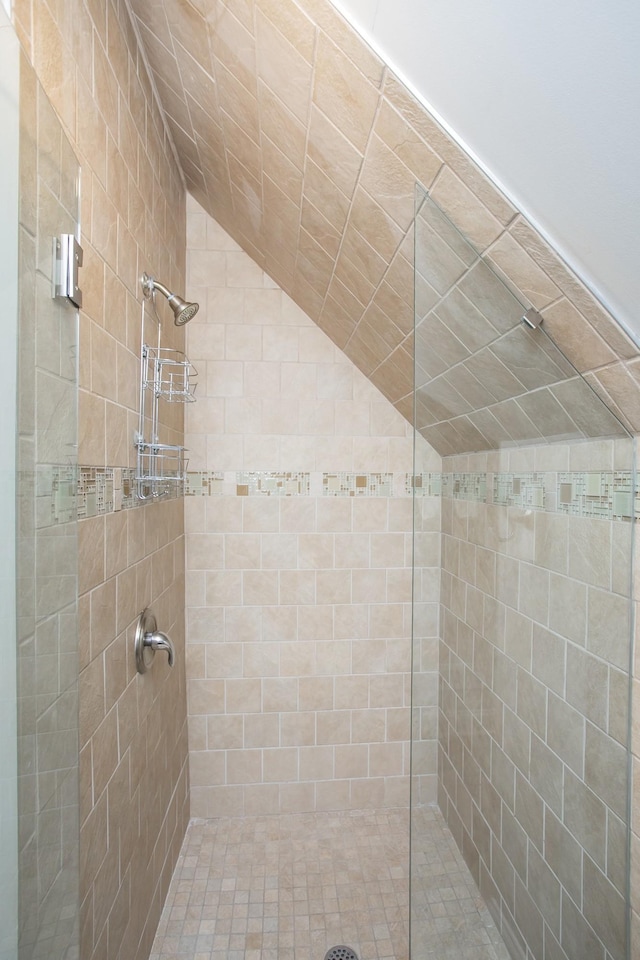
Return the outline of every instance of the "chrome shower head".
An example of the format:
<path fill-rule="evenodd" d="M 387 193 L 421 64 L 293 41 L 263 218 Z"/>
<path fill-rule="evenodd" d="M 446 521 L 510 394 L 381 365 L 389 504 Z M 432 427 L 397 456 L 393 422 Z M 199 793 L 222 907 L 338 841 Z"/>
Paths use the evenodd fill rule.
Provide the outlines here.
<path fill-rule="evenodd" d="M 199 310 L 199 304 L 194 302 L 188 302 L 175 294 L 167 300 L 174 314 L 174 321 L 175 325 L 180 326 L 188 323 Z"/>
<path fill-rule="evenodd" d="M 193 302 L 188 302 L 178 295 L 173 293 L 164 285 L 145 273 L 142 278 L 142 285 L 143 293 L 146 298 L 151 298 L 156 289 L 166 297 L 174 315 L 174 323 L 178 326 L 184 325 L 192 319 L 198 311 L 200 304 Z"/>

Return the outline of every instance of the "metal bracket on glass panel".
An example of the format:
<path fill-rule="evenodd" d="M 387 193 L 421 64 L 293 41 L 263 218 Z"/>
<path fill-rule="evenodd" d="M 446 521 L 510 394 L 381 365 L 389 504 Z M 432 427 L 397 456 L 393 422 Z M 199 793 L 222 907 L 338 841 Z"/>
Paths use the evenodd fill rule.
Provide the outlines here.
<path fill-rule="evenodd" d="M 533 308 L 529 308 L 521 318 L 523 323 L 532 329 L 538 328 L 543 323 L 543 318 L 539 312 Z"/>
<path fill-rule="evenodd" d="M 79 309 L 82 305 L 82 292 L 78 284 L 78 271 L 83 262 L 83 250 L 73 234 L 63 234 L 53 239 L 52 292 L 52 299 L 66 299 Z"/>

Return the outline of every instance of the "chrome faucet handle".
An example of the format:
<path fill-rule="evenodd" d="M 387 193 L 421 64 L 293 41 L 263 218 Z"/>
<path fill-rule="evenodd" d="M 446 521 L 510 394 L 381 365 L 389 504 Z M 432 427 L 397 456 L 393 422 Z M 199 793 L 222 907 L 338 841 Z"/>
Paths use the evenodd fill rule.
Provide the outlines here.
<path fill-rule="evenodd" d="M 154 651 L 161 650 L 166 650 L 168 654 L 168 665 L 173 667 L 175 656 L 175 652 L 173 644 L 169 637 L 164 633 L 156 630 L 153 634 L 144 636 L 144 645 L 151 647 Z"/>
<path fill-rule="evenodd" d="M 135 633 L 135 649 L 136 667 L 139 673 L 144 674 L 151 667 L 156 650 L 165 650 L 168 655 L 168 666 L 173 666 L 175 659 L 175 651 L 174 646 L 167 634 L 157 630 L 157 624 L 156 619 L 150 608 L 146 608 L 140 615 Z"/>

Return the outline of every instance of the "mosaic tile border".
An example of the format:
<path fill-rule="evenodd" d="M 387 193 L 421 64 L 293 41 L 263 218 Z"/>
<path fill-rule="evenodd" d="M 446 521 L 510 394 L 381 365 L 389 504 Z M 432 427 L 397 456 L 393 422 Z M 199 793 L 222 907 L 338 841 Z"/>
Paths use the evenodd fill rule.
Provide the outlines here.
<path fill-rule="evenodd" d="M 635 510 L 632 510 L 632 475 L 630 471 L 567 472 L 543 471 L 496 473 L 468 472 L 411 474 L 378 472 L 373 473 L 333 472 L 204 472 L 188 473 L 186 496 L 236 495 L 367 497 L 434 496 L 556 513 L 586 518 L 629 521 L 633 516 L 640 519 L 640 489 L 635 493 Z"/>
<path fill-rule="evenodd" d="M 259 472 L 239 472 L 236 476 L 236 496 L 276 496 L 280 497 L 293 496 L 308 496 L 310 489 L 310 474 L 303 472 L 290 472 L 281 473 Z"/>
<path fill-rule="evenodd" d="M 187 472 L 186 477 L 184 495 L 189 497 L 200 496 L 212 496 L 223 495 L 228 492 L 224 488 L 225 480 L 225 474 L 221 472 L 211 471 L 200 471 L 196 472 Z"/>
<path fill-rule="evenodd" d="M 442 475 L 442 496 L 450 498 L 483 502 L 487 501 L 488 474 L 472 472 L 470 473 L 446 473 Z"/>
<path fill-rule="evenodd" d="M 137 495 L 137 487 L 134 468 L 39 464 L 35 471 L 36 511 L 36 527 L 40 529 L 142 506 L 144 502 Z M 183 494 L 176 488 L 175 492 L 170 491 L 166 499 L 173 499 Z M 20 477 L 21 488 L 28 482 L 27 478 Z"/>
<path fill-rule="evenodd" d="M 545 471 L 516 473 L 458 474 L 443 474 L 442 483 L 443 497 L 489 503 L 508 507 L 515 506 L 524 509 L 591 519 L 613 520 L 629 522 L 633 519 L 640 519 L 640 489 L 633 490 L 633 479 L 631 471 Z"/>
<path fill-rule="evenodd" d="M 557 481 L 555 473 L 535 472 L 521 473 L 488 474 L 492 479 L 492 502 L 497 505 L 510 506 L 517 506 L 524 509 L 553 510 L 553 506 L 557 501 Z"/>
<path fill-rule="evenodd" d="M 324 473 L 322 481 L 322 496 L 345 497 L 357 497 L 361 496 L 380 497 L 388 497 L 393 496 L 394 488 L 394 479 L 392 473 L 375 473 L 371 474 L 338 472 L 339 473 Z"/>
<path fill-rule="evenodd" d="M 185 496 L 273 496 L 286 497 L 295 496 L 334 497 L 387 497 L 411 495 L 411 475 L 403 473 L 329 472 L 242 471 L 234 472 L 199 471 L 187 473 Z"/>
<path fill-rule="evenodd" d="M 135 469 L 131 468 L 90 467 L 80 466 L 78 470 L 77 495 L 77 518 L 84 519 L 138 506 L 140 502 L 136 494 Z"/>
<path fill-rule="evenodd" d="M 634 495 L 632 475 L 630 471 L 613 471 L 600 473 L 579 472 L 569 473 L 559 472 L 557 480 L 557 511 L 568 515 L 602 519 L 631 520 L 634 516 L 640 519 L 640 490 L 636 490 Z"/>
<path fill-rule="evenodd" d="M 453 473 L 327 472 L 285 471 L 192 471 L 187 474 L 184 495 L 188 497 L 218 496 L 319 497 L 441 497 L 593 519 L 627 521 L 640 518 L 640 490 L 634 491 L 631 471 L 614 471 L 542 471 L 498 473 L 463 472 Z M 36 471 L 37 526 L 41 528 L 142 506 L 144 502 L 137 497 L 135 468 L 59 465 L 39 465 Z M 183 493 L 176 489 L 168 498 L 180 497 Z"/>
<path fill-rule="evenodd" d="M 405 477 L 404 493 L 409 496 L 415 493 L 416 497 L 437 496 L 441 496 L 442 492 L 443 473 L 422 473 L 420 474 L 406 474 Z"/>
<path fill-rule="evenodd" d="M 272 497 L 309 496 L 311 491 L 311 475 L 306 472 L 248 471 L 198 471 L 186 473 L 185 496 L 191 497 L 210 496 L 268 496 Z"/>
<path fill-rule="evenodd" d="M 35 526 L 39 529 L 70 522 L 76 519 L 76 499 L 78 468 L 74 465 L 60 465 L 38 464 L 35 471 L 35 478 L 29 478 L 23 475 L 19 476 L 19 495 L 29 489 L 31 481 L 35 480 Z"/>

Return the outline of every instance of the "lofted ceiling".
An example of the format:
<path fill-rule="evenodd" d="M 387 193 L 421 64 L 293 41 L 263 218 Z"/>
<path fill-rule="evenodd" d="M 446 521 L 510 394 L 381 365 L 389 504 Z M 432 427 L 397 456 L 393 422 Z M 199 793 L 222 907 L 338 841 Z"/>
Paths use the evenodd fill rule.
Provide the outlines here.
<path fill-rule="evenodd" d="M 557 309 L 574 301 L 575 278 L 554 262 L 553 256 L 505 198 L 439 126 L 327 0 L 129 0 L 188 187 L 193 196 L 359 367 L 408 420 L 413 416 L 413 225 L 416 181 L 423 185 L 480 252 L 490 250 L 490 259 L 527 305 Z M 635 353 L 611 318 L 591 299 L 579 319 L 597 366 Z M 429 439 L 442 453 L 467 448 L 456 439 L 440 442 L 440 432 Z M 537 252 L 545 263 L 545 271 L 531 259 Z M 444 421 L 455 415 L 455 405 L 444 411 Z M 562 341 L 562 322 L 555 325 Z"/>
<path fill-rule="evenodd" d="M 416 179 L 428 187 L 443 172 L 442 193 L 451 193 L 455 177 L 425 137 L 436 129 L 398 81 L 327 0 L 147 0 L 132 0 L 133 11 L 191 194 L 347 354 L 405 416 L 411 416 L 413 297 L 413 254 L 411 229 Z M 493 192 L 480 229 L 485 244 L 500 233 L 514 210 Z M 446 138 L 437 131 L 444 148 L 450 147 Z"/>

